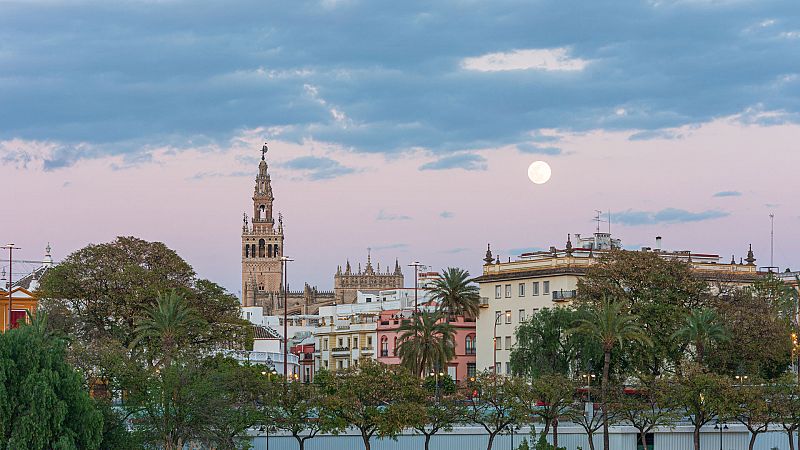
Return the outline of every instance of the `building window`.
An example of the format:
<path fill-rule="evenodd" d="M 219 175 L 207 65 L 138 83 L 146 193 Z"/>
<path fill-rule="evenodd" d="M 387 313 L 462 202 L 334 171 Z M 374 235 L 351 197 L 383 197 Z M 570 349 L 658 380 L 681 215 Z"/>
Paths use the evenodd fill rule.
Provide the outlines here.
<path fill-rule="evenodd" d="M 511 296 L 511 284 L 507 284 L 506 286 L 505 284 L 505 296 L 506 298 L 510 298 Z"/>
<path fill-rule="evenodd" d="M 381 357 L 388 357 L 389 350 L 388 347 L 388 338 L 384 335 L 381 339 L 381 348 L 380 353 L 381 351 Z"/>
<path fill-rule="evenodd" d="M 326 337 L 323 341 L 323 350 L 326 351 L 328 350 L 328 340 Z"/>
<path fill-rule="evenodd" d="M 342 338 L 338 338 L 338 347 L 343 347 L 344 345 L 343 343 L 343 339 Z"/>
<path fill-rule="evenodd" d="M 327 360 L 325 360 L 324 363 L 325 368 L 327 369 L 329 366 L 329 361 Z"/>
<path fill-rule="evenodd" d="M 358 348 L 358 337 L 354 337 L 353 340 L 353 348 Z"/>
<path fill-rule="evenodd" d="M 520 323 L 521 323 L 525 322 L 526 318 L 526 314 L 524 309 L 520 309 L 519 312 L 519 317 L 518 319 Z"/>
<path fill-rule="evenodd" d="M 498 350 L 502 350 L 502 342 L 501 338 L 497 337 L 495 339 L 495 349 Z"/>
<path fill-rule="evenodd" d="M 369 336 L 367 338 L 367 346 L 371 347 L 373 343 L 372 342 L 372 338 L 373 337 Z"/>
<path fill-rule="evenodd" d="M 534 296 L 538 296 L 539 294 L 539 282 L 533 282 L 532 285 L 532 295 Z"/>
<path fill-rule="evenodd" d="M 398 339 L 395 335 L 393 343 L 393 354 L 396 355 L 397 355 Z"/>
<path fill-rule="evenodd" d="M 371 303 L 372 300 L 371 297 L 366 297 L 366 301 L 367 303 Z"/>
<path fill-rule="evenodd" d="M 507 324 L 511 324 L 512 322 L 511 312 L 512 311 L 508 310 L 505 315 L 505 323 Z"/>
<path fill-rule="evenodd" d="M 507 375 L 511 375 L 511 365 L 509 361 L 507 364 L 506 362 L 506 373 Z"/>
<path fill-rule="evenodd" d="M 338 360 L 337 363 L 337 367 L 338 369 L 342 369 L 344 366 L 343 367 L 343 362 L 342 360 Z"/>
<path fill-rule="evenodd" d="M 548 281 L 544 281 L 543 284 L 543 294 L 546 295 L 550 293 L 550 282 Z"/>
<path fill-rule="evenodd" d="M 476 351 L 475 342 L 475 335 L 471 334 L 466 336 L 465 341 L 465 354 L 468 355 L 475 355 Z"/>
<path fill-rule="evenodd" d="M 518 293 L 519 297 L 524 297 L 525 295 L 525 284 L 523 283 L 519 283 L 518 288 L 519 288 L 519 292 Z"/>
<path fill-rule="evenodd" d="M 497 299 L 501 298 L 501 292 L 502 286 L 500 285 L 496 285 L 495 288 L 495 298 Z"/>
<path fill-rule="evenodd" d="M 506 336 L 505 339 L 505 346 L 506 350 L 511 350 L 512 345 L 511 340 L 511 336 Z"/>
<path fill-rule="evenodd" d="M 474 378 L 476 375 L 476 363 L 467 363 L 467 377 L 470 378 Z"/>

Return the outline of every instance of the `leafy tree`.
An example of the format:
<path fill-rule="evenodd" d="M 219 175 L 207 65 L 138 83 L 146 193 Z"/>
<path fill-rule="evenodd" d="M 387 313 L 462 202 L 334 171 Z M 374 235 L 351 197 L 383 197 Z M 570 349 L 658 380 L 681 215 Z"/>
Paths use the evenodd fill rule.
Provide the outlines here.
<path fill-rule="evenodd" d="M 414 316 L 411 321 L 405 323 L 399 328 L 400 334 L 397 353 L 401 360 L 401 364 L 419 377 L 426 373 L 444 368 L 455 355 L 454 329 L 449 323 L 443 320 L 443 316 L 439 313 L 423 312 Z"/>
<path fill-rule="evenodd" d="M 142 312 L 156 304 L 159 294 L 174 290 L 207 321 L 208 327 L 198 327 L 191 339 L 195 347 L 211 348 L 228 347 L 232 344 L 243 345 L 247 327 L 240 317 L 240 307 L 236 297 L 227 293 L 219 286 L 207 280 L 198 280 L 191 266 L 161 242 L 149 242 L 133 237 L 118 237 L 113 242 L 87 246 L 69 255 L 43 277 L 39 288 L 42 307 L 53 315 L 55 325 L 87 346 L 96 341 L 116 341 L 124 348 L 129 346 L 133 340 L 136 323 Z"/>
<path fill-rule="evenodd" d="M 430 449 L 430 442 L 432 437 L 440 431 L 451 431 L 453 425 L 464 420 L 467 412 L 463 397 L 454 391 L 438 395 L 436 394 L 435 389 L 426 384 L 422 402 L 416 405 L 417 409 L 411 416 L 413 419 L 413 428 L 425 436 L 424 450 Z"/>
<path fill-rule="evenodd" d="M 779 423 L 787 434 L 790 450 L 795 450 L 795 433 L 800 427 L 800 388 L 791 375 L 782 379 L 776 387 L 775 394 L 772 399 L 776 414 L 776 422 Z"/>
<path fill-rule="evenodd" d="M 669 402 L 670 392 L 670 384 L 665 380 L 648 375 L 641 375 L 635 384 L 631 386 L 633 393 L 619 392 L 617 396 L 617 400 L 612 403 L 611 408 L 619 419 L 627 422 L 638 431 L 640 441 L 644 450 L 648 450 L 646 435 L 656 428 L 672 426 L 681 417 Z"/>
<path fill-rule="evenodd" d="M 516 344 L 511 353 L 510 361 L 514 374 L 535 378 L 544 374 L 554 374 L 569 375 L 579 359 L 581 354 L 588 354 L 595 347 L 580 336 L 567 333 L 579 316 L 573 308 L 544 308 L 531 315 L 525 323 L 520 324 L 516 331 Z"/>
<path fill-rule="evenodd" d="M 306 441 L 315 437 L 318 433 L 332 430 L 335 426 L 334 420 L 325 409 L 325 402 L 320 387 L 316 384 L 309 384 L 297 382 L 286 383 L 279 381 L 270 383 L 263 400 L 263 413 L 276 427 L 290 433 L 296 440 L 300 450 L 304 450 Z"/>
<path fill-rule="evenodd" d="M 176 361 L 162 368 L 142 369 L 143 376 L 129 392 L 127 408 L 135 412 L 135 431 L 145 443 L 169 450 L 177 450 L 192 442 L 199 442 L 219 448 L 232 449 L 242 447 L 241 433 L 257 421 L 255 405 L 249 391 L 240 389 L 240 385 L 252 383 L 246 380 L 258 376 L 257 368 L 239 365 L 237 361 L 220 356 L 201 360 L 189 359 Z"/>
<path fill-rule="evenodd" d="M 148 308 L 134 331 L 136 337 L 131 346 L 142 344 L 150 346 L 150 354 L 157 354 L 161 357 L 160 366 L 169 366 L 170 362 L 177 356 L 177 352 L 187 344 L 192 329 L 204 325 L 204 321 L 195 313 L 194 309 L 188 306 L 185 300 L 172 290 L 168 295 L 158 294 L 157 305 Z"/>
<path fill-rule="evenodd" d="M 571 379 L 557 374 L 545 375 L 533 379 L 529 388 L 522 391 L 521 399 L 526 405 L 531 416 L 537 416 L 542 419 L 544 426 L 541 436 L 545 439 L 552 425 L 553 431 L 553 446 L 558 447 L 558 419 L 565 415 L 573 401 L 575 395 L 576 385 Z"/>
<path fill-rule="evenodd" d="M 467 400 L 467 416 L 470 421 L 483 427 L 489 435 L 487 450 L 491 450 L 496 436 L 510 427 L 524 423 L 529 418 L 527 405 L 521 399 L 526 387 L 521 379 L 489 373 L 482 373 L 477 376 L 474 382 L 469 383 L 474 395 L 470 395 Z"/>
<path fill-rule="evenodd" d="M 731 383 L 727 377 L 704 371 L 698 367 L 689 366 L 672 384 L 670 390 L 670 398 L 674 401 L 673 405 L 683 416 L 688 417 L 694 428 L 693 433 L 694 450 L 700 450 L 700 432 L 701 428 L 716 417 L 724 417 L 730 413 L 732 409 L 730 401 L 733 395 Z"/>
<path fill-rule="evenodd" d="M 603 255 L 598 264 L 592 266 L 578 283 L 579 304 L 593 304 L 601 308 L 605 298 L 613 298 L 625 305 L 621 309 L 637 317 L 641 327 L 653 342 L 652 346 L 631 348 L 630 360 L 642 370 L 657 375 L 678 365 L 684 350 L 673 341 L 672 336 L 683 324 L 683 316 L 686 311 L 697 309 L 707 304 L 709 296 L 707 283 L 696 276 L 688 263 L 665 259 L 653 252 L 614 250 Z"/>
<path fill-rule="evenodd" d="M 759 434 L 769 431 L 770 424 L 779 420 L 778 411 L 774 402 L 778 393 L 778 385 L 771 383 L 755 383 L 748 385 L 737 386 L 733 391 L 733 410 L 731 416 L 745 426 L 750 433 L 749 450 L 753 450 L 757 438 Z"/>
<path fill-rule="evenodd" d="M 594 409 L 594 403 L 588 400 L 595 388 L 591 387 L 585 388 L 587 396 L 587 400 L 579 400 L 572 403 L 565 413 L 565 416 L 569 418 L 572 422 L 583 428 L 586 433 L 590 450 L 595 450 L 594 441 L 594 436 L 596 432 L 602 428 L 604 423 L 614 423 L 617 419 L 616 410 L 610 410 L 605 417 L 603 414 L 595 414 Z"/>
<path fill-rule="evenodd" d="M 758 281 L 754 286 L 729 291 L 715 300 L 715 307 L 725 328 L 736 332 L 736 339 L 718 342 L 715 352 L 706 355 L 704 359 L 713 371 L 730 375 L 745 373 L 765 379 L 775 379 L 785 373 L 790 363 L 792 347 L 791 335 L 793 310 L 790 305 L 792 294 L 781 285 L 777 285 L 773 278 Z"/>
<path fill-rule="evenodd" d="M 413 376 L 402 368 L 395 370 L 383 364 L 370 360 L 364 360 L 361 364 L 329 376 L 323 375 L 320 383 L 326 398 L 325 407 L 337 421 L 334 431 L 346 429 L 349 425 L 359 430 L 366 450 L 370 450 L 370 441 L 373 436 L 394 437 L 405 428 L 414 424 L 412 413 L 417 410 L 415 405 L 422 401 L 419 397 L 419 379 Z"/>
<path fill-rule="evenodd" d="M 441 276 L 432 283 L 427 289 L 431 298 L 437 305 L 439 311 L 448 316 L 454 316 L 477 317 L 480 309 L 480 299 L 479 288 L 471 281 L 469 271 L 458 268 L 449 267 L 441 272 Z"/>
<path fill-rule="evenodd" d="M 581 318 L 569 332 L 583 334 L 592 338 L 602 346 L 604 357 L 603 372 L 601 382 L 601 396 L 603 420 L 604 449 L 609 450 L 609 439 L 607 415 L 608 415 L 607 391 L 612 351 L 615 347 L 623 347 L 625 342 L 636 342 L 646 346 L 652 344 L 651 340 L 637 322 L 638 317 L 625 313 L 622 302 L 614 302 L 606 300 L 602 305 L 589 310 L 588 318 Z"/>
<path fill-rule="evenodd" d="M 81 375 L 67 364 L 65 356 L 65 341 L 46 332 L 46 314 L 40 313 L 31 325 L 24 325 L 0 335 L 0 445 L 6 449 L 98 449 L 102 438 L 103 418 L 83 386 Z"/>
<path fill-rule="evenodd" d="M 686 318 L 684 326 L 680 328 L 673 334 L 673 338 L 681 341 L 694 343 L 695 356 L 697 364 L 703 364 L 705 351 L 709 346 L 717 342 L 728 341 L 729 335 L 726 329 L 720 322 L 718 314 L 713 309 L 703 308 L 704 309 L 693 310 Z"/>

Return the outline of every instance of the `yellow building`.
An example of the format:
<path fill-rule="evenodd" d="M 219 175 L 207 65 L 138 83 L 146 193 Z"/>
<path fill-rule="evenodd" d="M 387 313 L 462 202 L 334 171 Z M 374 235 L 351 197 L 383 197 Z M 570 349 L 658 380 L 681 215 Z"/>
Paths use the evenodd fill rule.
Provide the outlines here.
<path fill-rule="evenodd" d="M 34 314 L 37 308 L 38 300 L 35 294 L 20 286 L 16 286 L 11 289 L 11 325 L 13 329 L 20 323 L 29 321 L 28 316 Z M 2 325 L 0 325 L 0 330 L 5 332 L 9 323 L 9 294 L 6 290 L 0 289 L 0 317 L 2 321 Z"/>

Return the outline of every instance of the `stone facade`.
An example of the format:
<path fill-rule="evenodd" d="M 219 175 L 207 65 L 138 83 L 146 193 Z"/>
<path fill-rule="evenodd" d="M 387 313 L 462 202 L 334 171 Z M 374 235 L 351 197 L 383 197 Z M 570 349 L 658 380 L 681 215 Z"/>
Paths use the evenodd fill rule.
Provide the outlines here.
<path fill-rule="evenodd" d="M 404 278 L 398 262 L 396 259 L 394 270 L 390 271 L 388 267 L 385 272 L 381 273 L 379 263 L 377 269 L 374 269 L 371 263 L 371 256 L 368 252 L 367 264 L 362 273 L 360 262 L 357 273 L 353 271 L 348 260 L 344 269 L 344 271 L 340 265 L 334 277 L 334 291 L 337 304 L 355 303 L 357 297 L 358 290 L 381 290 L 398 289 L 403 287 Z"/>

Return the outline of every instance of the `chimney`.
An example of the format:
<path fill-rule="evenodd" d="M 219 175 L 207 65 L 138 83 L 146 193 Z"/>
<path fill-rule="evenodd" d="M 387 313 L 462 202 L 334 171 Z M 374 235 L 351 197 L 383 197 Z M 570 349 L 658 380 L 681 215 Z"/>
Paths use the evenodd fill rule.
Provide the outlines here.
<path fill-rule="evenodd" d="M 662 248 L 661 246 L 662 242 L 662 238 L 661 236 L 657 236 L 656 239 L 656 245 L 654 250 L 656 251 L 660 251 Z"/>

